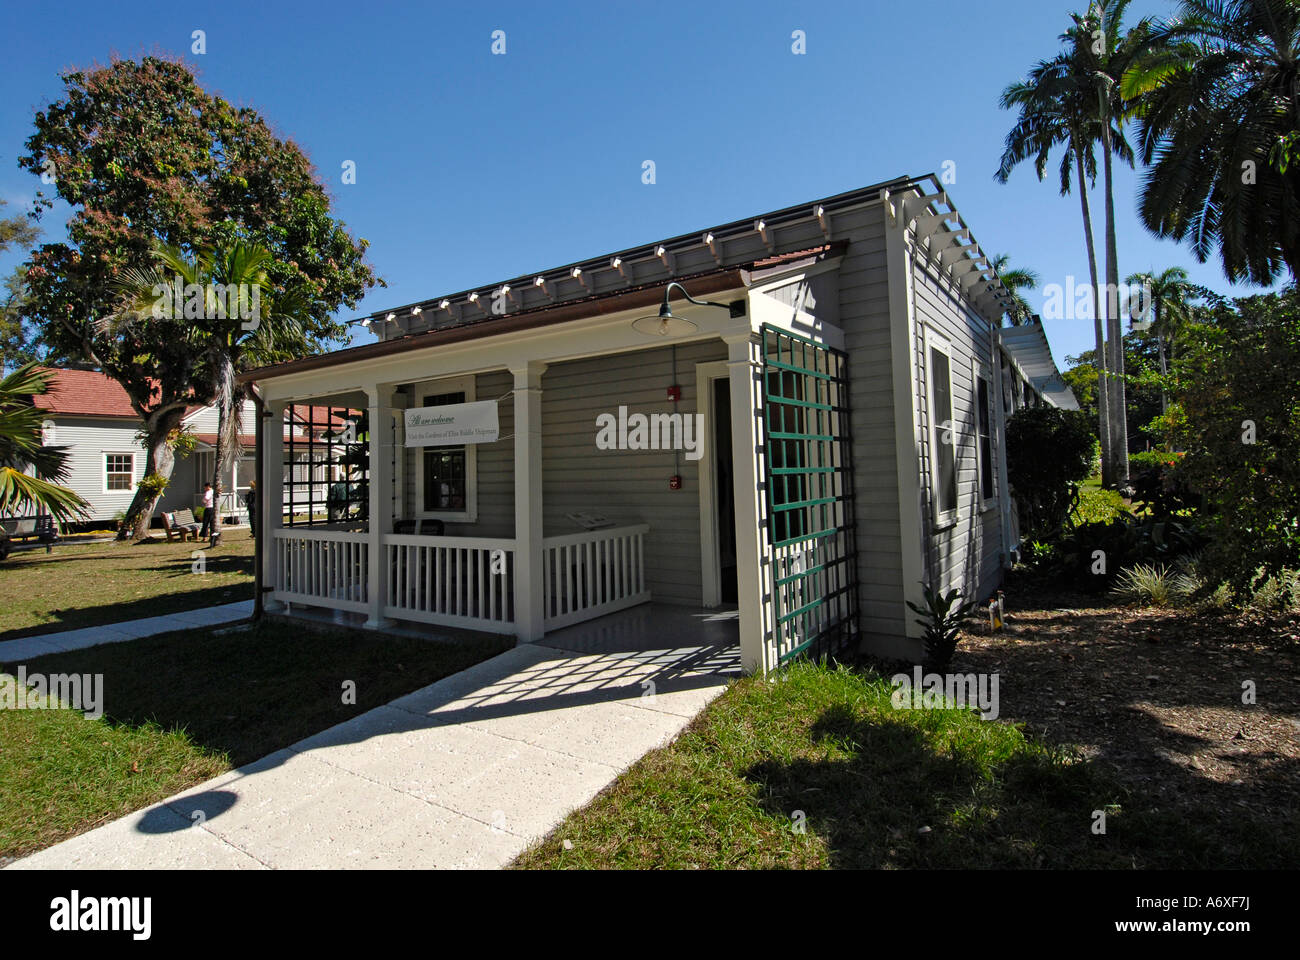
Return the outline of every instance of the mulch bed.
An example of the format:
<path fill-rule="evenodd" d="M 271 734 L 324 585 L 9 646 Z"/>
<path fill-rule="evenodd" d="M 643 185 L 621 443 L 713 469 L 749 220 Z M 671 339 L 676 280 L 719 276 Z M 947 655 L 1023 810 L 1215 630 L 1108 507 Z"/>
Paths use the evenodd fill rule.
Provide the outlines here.
<path fill-rule="evenodd" d="M 1001 719 L 1015 722 L 1053 742 L 1073 745 L 1087 758 L 1107 767 L 1135 794 L 1154 806 L 1210 807 L 1284 830 L 1293 825 L 1300 806 L 1300 618 L 1283 616 L 1267 621 L 1166 609 L 1124 607 L 1113 600 L 1074 593 L 1016 593 L 1014 582 L 1008 589 L 1005 631 L 964 633 L 951 671 L 999 673 Z M 1256 704 L 1242 704 L 1244 682 L 1254 681 Z"/>

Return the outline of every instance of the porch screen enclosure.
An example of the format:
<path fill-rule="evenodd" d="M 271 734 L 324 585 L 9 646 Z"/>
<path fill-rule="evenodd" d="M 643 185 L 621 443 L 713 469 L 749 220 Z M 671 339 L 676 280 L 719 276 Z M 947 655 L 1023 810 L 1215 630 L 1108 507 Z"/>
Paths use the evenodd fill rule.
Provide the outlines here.
<path fill-rule="evenodd" d="M 276 598 L 289 602 L 318 603 L 355 612 L 366 612 L 369 557 L 359 529 L 368 521 L 368 446 L 370 441 L 367 411 L 324 405 L 290 405 L 282 423 L 283 436 L 282 527 L 272 533 L 272 566 Z"/>
<path fill-rule="evenodd" d="M 769 324 L 761 329 L 763 458 L 766 552 L 770 567 L 766 582 L 771 630 L 769 639 L 778 665 L 800 655 L 818 656 L 837 653 L 850 643 L 857 631 L 856 560 L 854 541 L 852 460 L 849 430 L 849 387 L 846 354 Z"/>

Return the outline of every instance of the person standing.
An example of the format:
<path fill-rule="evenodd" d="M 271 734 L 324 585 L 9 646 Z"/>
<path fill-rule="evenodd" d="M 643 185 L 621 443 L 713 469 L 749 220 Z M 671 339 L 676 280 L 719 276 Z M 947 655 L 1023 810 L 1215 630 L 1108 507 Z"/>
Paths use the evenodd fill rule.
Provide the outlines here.
<path fill-rule="evenodd" d="M 256 539 L 257 533 L 257 500 L 258 494 L 256 481 L 250 481 L 247 492 L 245 495 L 245 502 L 249 520 L 250 530 L 252 537 Z"/>
<path fill-rule="evenodd" d="M 213 488 L 211 483 L 204 483 L 203 501 L 204 511 L 201 525 L 200 538 L 206 538 L 210 536 L 213 524 L 214 497 Z"/>

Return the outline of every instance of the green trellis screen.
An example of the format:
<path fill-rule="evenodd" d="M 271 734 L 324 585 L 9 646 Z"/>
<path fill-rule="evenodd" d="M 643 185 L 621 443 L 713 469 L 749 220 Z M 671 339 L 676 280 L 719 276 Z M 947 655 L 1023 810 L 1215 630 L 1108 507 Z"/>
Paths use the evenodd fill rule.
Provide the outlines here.
<path fill-rule="evenodd" d="M 764 450 L 768 552 L 770 558 L 771 636 L 778 664 L 800 655 L 818 656 L 837 653 L 856 633 L 856 559 L 854 547 L 852 462 L 849 429 L 849 392 L 847 355 L 782 329 L 765 324 L 762 328 Z"/>

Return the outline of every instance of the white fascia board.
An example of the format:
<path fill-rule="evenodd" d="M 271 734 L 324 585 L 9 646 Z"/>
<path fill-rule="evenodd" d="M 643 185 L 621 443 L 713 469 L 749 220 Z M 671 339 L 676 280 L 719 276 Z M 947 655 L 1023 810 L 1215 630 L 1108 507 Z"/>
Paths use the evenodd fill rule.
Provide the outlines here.
<path fill-rule="evenodd" d="M 731 318 L 728 312 L 717 307 L 674 304 L 674 314 L 695 322 L 699 330 L 688 336 L 668 338 L 649 337 L 632 330 L 632 320 L 656 313 L 656 306 L 644 306 L 610 314 L 600 314 L 528 330 L 514 331 L 452 343 L 432 344 L 425 348 L 269 378 L 258 385 L 268 402 L 285 402 L 373 388 L 377 384 L 396 384 L 526 366 L 529 362 L 555 363 L 595 356 L 636 351 L 668 345 L 716 339 L 740 329 L 750 330 L 751 317 Z M 748 292 L 743 286 L 709 295 L 709 299 L 724 303 L 746 299 Z"/>

